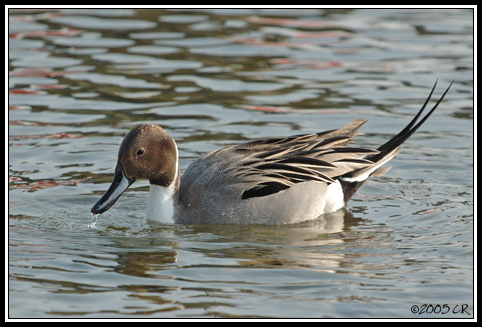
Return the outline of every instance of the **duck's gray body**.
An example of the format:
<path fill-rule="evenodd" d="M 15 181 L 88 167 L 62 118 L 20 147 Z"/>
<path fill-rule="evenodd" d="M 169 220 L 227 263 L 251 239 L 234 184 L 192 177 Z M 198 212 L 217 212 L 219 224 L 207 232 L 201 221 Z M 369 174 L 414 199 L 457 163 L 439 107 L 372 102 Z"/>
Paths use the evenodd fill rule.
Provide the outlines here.
<path fill-rule="evenodd" d="M 358 120 L 340 129 L 324 133 L 289 137 L 284 139 L 256 141 L 215 150 L 191 164 L 181 178 L 179 194 L 179 205 L 175 221 L 183 223 L 200 222 L 204 223 L 269 224 L 282 224 L 302 221 L 309 217 L 316 217 L 326 212 L 329 185 L 337 182 L 335 178 L 353 170 L 354 167 L 366 167 L 374 163 L 352 158 L 378 152 L 374 150 L 345 147 L 365 120 Z"/>

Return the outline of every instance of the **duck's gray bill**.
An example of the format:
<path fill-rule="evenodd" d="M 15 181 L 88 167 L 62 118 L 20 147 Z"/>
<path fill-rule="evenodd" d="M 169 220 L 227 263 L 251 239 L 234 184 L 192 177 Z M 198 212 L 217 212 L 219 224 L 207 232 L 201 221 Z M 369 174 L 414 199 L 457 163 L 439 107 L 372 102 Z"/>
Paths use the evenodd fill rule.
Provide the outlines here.
<path fill-rule="evenodd" d="M 117 200 L 122 194 L 135 180 L 135 178 L 129 178 L 125 176 L 122 166 L 118 165 L 116 168 L 114 178 L 109 188 L 106 192 L 96 204 L 92 207 L 91 212 L 93 214 L 100 214 L 108 210 Z"/>

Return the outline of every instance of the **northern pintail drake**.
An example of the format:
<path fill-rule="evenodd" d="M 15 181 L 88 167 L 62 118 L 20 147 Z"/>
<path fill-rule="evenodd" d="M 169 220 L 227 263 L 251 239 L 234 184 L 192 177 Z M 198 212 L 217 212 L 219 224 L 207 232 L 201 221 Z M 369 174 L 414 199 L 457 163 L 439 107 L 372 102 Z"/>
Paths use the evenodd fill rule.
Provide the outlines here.
<path fill-rule="evenodd" d="M 341 128 L 314 134 L 299 135 L 283 138 L 259 140 L 226 147 L 208 153 L 191 164 L 181 177 L 176 143 L 160 126 L 142 123 L 128 133 L 121 144 L 112 184 L 103 196 L 91 209 L 92 214 L 97 215 L 107 211 L 130 185 L 139 179 L 149 179 L 150 185 L 147 212 L 148 219 L 168 223 L 243 224 L 289 224 L 314 219 L 325 213 L 333 212 L 343 207 L 368 178 L 382 175 L 390 169 L 382 166 L 394 157 L 400 150 L 400 146 L 427 120 L 444 98 L 451 85 L 447 89 L 432 109 L 417 123 L 436 87 L 436 82 L 429 96 L 416 116 L 401 132 L 376 149 L 347 147 L 358 130 L 367 120 L 359 119 Z"/>

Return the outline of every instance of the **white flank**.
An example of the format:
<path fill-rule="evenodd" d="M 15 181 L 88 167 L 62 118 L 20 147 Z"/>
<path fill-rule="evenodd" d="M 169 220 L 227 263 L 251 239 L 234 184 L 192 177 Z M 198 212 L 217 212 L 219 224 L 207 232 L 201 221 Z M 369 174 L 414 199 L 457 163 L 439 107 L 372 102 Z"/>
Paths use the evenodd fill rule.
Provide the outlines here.
<path fill-rule="evenodd" d="M 344 200 L 344 194 L 340 183 L 338 180 L 335 183 L 331 183 L 328 187 L 326 193 L 326 204 L 324 209 L 324 213 L 330 213 L 336 211 L 341 208 L 345 205 Z"/>

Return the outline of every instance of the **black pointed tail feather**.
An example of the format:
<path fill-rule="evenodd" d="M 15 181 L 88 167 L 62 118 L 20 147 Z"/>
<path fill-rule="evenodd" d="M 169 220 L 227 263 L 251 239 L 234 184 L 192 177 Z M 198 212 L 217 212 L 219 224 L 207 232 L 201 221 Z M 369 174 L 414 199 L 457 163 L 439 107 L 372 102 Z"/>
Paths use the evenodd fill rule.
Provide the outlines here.
<path fill-rule="evenodd" d="M 453 80 L 441 97 L 437 102 L 433 108 L 417 123 L 417 121 L 425 109 L 436 87 L 437 81 L 431 91 L 423 106 L 417 114 L 407 126 L 399 133 L 394 137 L 384 144 L 380 146 L 377 150 L 380 151 L 379 153 L 366 158 L 374 162 L 377 162 L 394 149 L 398 147 L 406 141 L 430 116 L 434 112 L 438 106 L 442 101 L 452 85 Z M 414 126 L 415 122 L 417 124 Z"/>
<path fill-rule="evenodd" d="M 379 162 L 385 159 L 389 155 L 393 156 L 392 152 L 402 145 L 431 115 L 442 101 L 454 82 L 452 81 L 441 97 L 430 111 L 417 123 L 418 120 L 429 102 L 438 82 L 436 82 L 424 104 L 418 113 L 406 127 L 398 134 L 378 148 L 379 153 L 367 156 L 366 159 L 374 162 L 374 166 Z M 366 180 L 358 181 L 350 180 L 350 177 L 356 174 L 353 172 L 346 175 L 347 178 L 339 178 L 340 184 L 341 184 L 344 196 L 344 202 L 347 203 L 348 201 L 363 184 Z"/>

